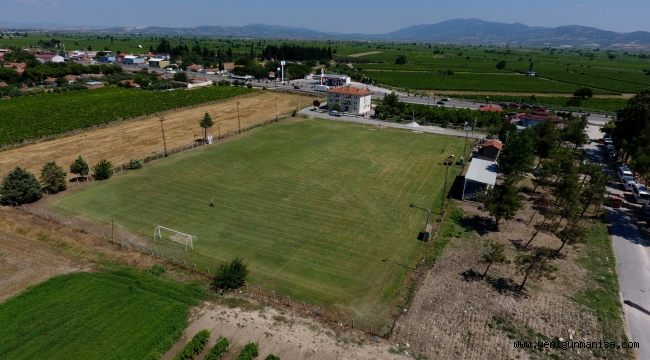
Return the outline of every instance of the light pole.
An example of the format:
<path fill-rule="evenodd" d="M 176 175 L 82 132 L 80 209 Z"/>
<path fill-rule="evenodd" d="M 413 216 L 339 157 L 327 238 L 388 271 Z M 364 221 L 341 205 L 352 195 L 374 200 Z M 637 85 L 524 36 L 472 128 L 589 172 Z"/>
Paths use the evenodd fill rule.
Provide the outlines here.
<path fill-rule="evenodd" d="M 413 204 L 410 204 L 409 207 L 428 212 L 427 213 L 427 218 L 425 223 L 425 227 L 421 240 L 419 235 L 418 239 L 422 241 L 421 246 L 419 250 L 419 254 L 418 258 L 422 258 L 422 251 L 424 244 L 424 242 L 428 242 L 431 236 L 431 234 L 429 226 L 429 221 L 431 213 L 431 209 L 419 207 Z"/>
<path fill-rule="evenodd" d="M 238 133 L 241 133 L 241 129 L 240 116 L 239 106 L 240 102 L 238 101 L 236 102 L 237 108 L 237 112 L 238 128 Z"/>
<path fill-rule="evenodd" d="M 427 213 L 427 217 L 425 225 L 425 233 L 429 225 L 429 221 L 432 210 L 431 209 L 419 207 L 413 204 L 410 204 L 408 207 L 417 209 L 428 212 Z"/>

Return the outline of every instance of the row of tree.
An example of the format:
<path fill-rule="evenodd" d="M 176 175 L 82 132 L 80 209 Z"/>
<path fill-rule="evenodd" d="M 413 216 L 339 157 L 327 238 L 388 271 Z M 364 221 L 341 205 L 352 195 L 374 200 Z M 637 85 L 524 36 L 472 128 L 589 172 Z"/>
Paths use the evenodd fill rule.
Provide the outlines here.
<path fill-rule="evenodd" d="M 615 120 L 613 120 L 605 127 L 604 131 L 611 134 L 615 143 L 616 147 L 622 154 L 624 162 L 629 162 L 631 166 L 643 179 L 647 179 L 650 175 L 650 89 L 643 91 L 629 100 L 627 106 L 619 111 Z"/>
<path fill-rule="evenodd" d="M 464 109 L 454 109 L 415 104 L 407 104 L 399 101 L 397 94 L 393 93 L 385 96 L 381 103 L 376 106 L 375 113 L 375 117 L 383 120 L 396 121 L 408 120 L 417 121 L 426 124 L 438 124 L 444 126 L 450 125 L 461 126 L 466 124 L 469 126 L 475 126 L 479 128 L 500 128 L 504 121 L 501 114 L 492 112 L 482 112 L 474 110 Z"/>
<path fill-rule="evenodd" d="M 53 161 L 45 164 L 41 170 L 40 177 L 40 182 L 35 175 L 20 167 L 17 167 L 8 174 L 3 180 L 0 190 L 0 203 L 3 205 L 18 205 L 35 202 L 42 197 L 43 192 L 52 194 L 64 191 L 67 187 L 67 175 L 64 169 Z M 111 177 L 113 172 L 112 165 L 108 160 L 100 160 L 93 168 L 93 172 L 95 180 L 105 180 Z M 70 172 L 76 175 L 77 181 L 84 179 L 89 175 L 90 169 L 88 164 L 80 155 L 70 166 Z"/>
<path fill-rule="evenodd" d="M 321 60 L 321 59 L 332 60 L 333 58 L 333 52 L 331 47 L 323 47 L 307 46 L 288 44 L 285 43 L 280 46 L 274 45 L 268 45 L 261 51 L 260 59 L 265 60 L 272 60 L 279 61 L 283 60 L 292 61 Z"/>
<path fill-rule="evenodd" d="M 515 261 L 523 276 L 520 290 L 524 287 L 529 277 L 548 277 L 555 269 L 552 260 L 558 257 L 566 245 L 578 243 L 584 240 L 587 228 L 587 221 L 583 215 L 591 208 L 598 209 L 603 201 L 606 181 L 606 177 L 599 165 L 586 162 L 579 148 L 588 141 L 585 131 L 587 123 L 586 117 L 576 117 L 570 116 L 561 130 L 551 121 L 520 132 L 508 132 L 506 145 L 498 159 L 499 169 L 504 181 L 486 193 L 484 204 L 489 213 L 494 217 L 497 231 L 501 221 L 512 219 L 524 204 L 522 193 L 524 180 L 532 178 L 533 185 L 531 198 L 534 203 L 534 212 L 528 222 L 529 225 L 537 218 L 532 235 L 525 244 L 521 244 L 522 253 Z M 483 254 L 483 261 L 488 265 L 507 262 L 503 245 L 488 243 Z M 541 230 L 554 235 L 560 240 L 560 245 L 554 249 L 543 247 L 528 251 Z"/>

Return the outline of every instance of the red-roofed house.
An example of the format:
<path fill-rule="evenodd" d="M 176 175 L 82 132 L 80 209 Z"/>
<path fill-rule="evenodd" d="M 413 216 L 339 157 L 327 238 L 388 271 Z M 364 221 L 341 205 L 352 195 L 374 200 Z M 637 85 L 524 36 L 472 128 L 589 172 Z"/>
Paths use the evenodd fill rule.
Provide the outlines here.
<path fill-rule="evenodd" d="M 488 160 L 493 160 L 493 161 L 497 159 L 499 154 L 503 147 L 501 141 L 494 139 L 490 139 L 488 140 L 484 140 L 478 150 L 478 155 L 477 157 Z"/>
<path fill-rule="evenodd" d="M 371 108 L 371 92 L 366 88 L 357 88 L 349 86 L 345 87 L 336 87 L 328 90 L 328 108 L 331 110 L 337 103 L 340 111 L 358 115 L 364 115 L 370 112 Z"/>
<path fill-rule="evenodd" d="M 195 72 L 200 72 L 202 70 L 202 66 L 197 64 L 192 64 L 188 66 L 187 66 L 186 70 L 188 71 Z"/>
<path fill-rule="evenodd" d="M 504 109 L 500 106 L 498 105 L 485 105 L 483 106 L 482 106 L 478 109 L 482 112 L 502 112 L 503 110 Z"/>

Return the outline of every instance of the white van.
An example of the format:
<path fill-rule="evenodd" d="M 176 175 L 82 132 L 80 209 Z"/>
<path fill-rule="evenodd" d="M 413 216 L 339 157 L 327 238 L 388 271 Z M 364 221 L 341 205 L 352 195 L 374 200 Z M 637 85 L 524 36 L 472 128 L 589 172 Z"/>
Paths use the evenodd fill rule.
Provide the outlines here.
<path fill-rule="evenodd" d="M 639 204 L 645 205 L 649 205 L 650 203 L 650 192 L 646 186 L 639 184 L 635 184 L 633 187 L 633 192 L 635 199 L 635 201 Z"/>

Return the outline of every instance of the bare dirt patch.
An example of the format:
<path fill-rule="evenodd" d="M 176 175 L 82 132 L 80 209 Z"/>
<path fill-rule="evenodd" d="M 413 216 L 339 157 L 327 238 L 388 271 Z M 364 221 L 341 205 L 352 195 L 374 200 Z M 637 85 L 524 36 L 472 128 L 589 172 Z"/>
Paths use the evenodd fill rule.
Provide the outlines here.
<path fill-rule="evenodd" d="M 474 219 L 460 226 L 459 232 L 433 267 L 424 277 L 409 308 L 397 322 L 391 342 L 409 343 L 416 353 L 422 353 L 432 359 L 522 359 L 546 357 L 551 354 L 514 348 L 514 341 L 534 341 L 541 336 L 552 340 L 556 338 L 595 341 L 602 340 L 602 334 L 597 321 L 592 314 L 570 299 L 584 287 L 588 273 L 574 261 L 581 253 L 580 246 L 564 250 L 565 257 L 554 262 L 559 269 L 554 280 L 534 280 L 526 285 L 526 290 L 522 295 L 508 290 L 509 286 L 520 283 L 522 277 L 513 264 L 492 266 L 486 280 L 469 276 L 472 272 L 481 273 L 485 270 L 485 265 L 479 262 L 482 244 L 487 238 L 506 244 L 508 258 L 513 260 L 518 252 L 514 244 L 522 240 L 527 241 L 533 230 L 532 225 L 527 225 L 533 210 L 528 208 L 520 212 L 516 218 L 501 225 L 501 232 L 492 232 L 489 215 L 470 204 L 459 204 L 465 214 L 464 219 Z M 588 350 L 557 350 L 553 355 L 563 358 L 591 358 L 595 355 Z M 560 243 L 558 239 L 547 234 L 541 233 L 532 245 L 559 248 Z"/>
<path fill-rule="evenodd" d="M 233 359 L 248 342 L 258 342 L 260 350 L 260 359 L 264 359 L 269 354 L 274 354 L 283 359 L 353 359 L 357 360 L 386 359 L 409 359 L 408 356 L 390 353 L 391 345 L 383 339 L 370 337 L 347 330 L 341 327 L 339 331 L 327 328 L 315 321 L 267 307 L 256 310 L 245 310 L 207 302 L 200 307 L 194 309 L 190 318 L 190 324 L 181 339 L 162 359 L 171 359 L 199 330 L 208 329 L 211 333 L 211 339 L 206 348 L 212 348 L 220 336 L 227 337 L 231 343 L 231 348 L 225 359 Z"/>
<path fill-rule="evenodd" d="M 358 53 L 350 55 L 349 56 L 349 57 L 356 58 L 370 55 L 379 54 L 382 52 L 380 51 L 372 51 L 370 52 Z"/>
<path fill-rule="evenodd" d="M 4 176 L 17 165 L 37 173 L 46 162 L 55 161 L 66 170 L 74 159 L 81 154 L 91 165 L 102 159 L 107 159 L 114 164 L 121 164 L 135 158 L 140 158 L 164 150 L 159 116 L 149 116 L 65 136 L 48 141 L 40 142 L 16 148 L 0 151 L 0 176 Z M 254 94 L 185 109 L 168 111 L 160 114 L 165 118 L 164 124 L 166 140 L 168 149 L 191 144 L 196 138 L 203 138 L 203 130 L 199 125 L 200 120 L 207 111 L 211 115 L 215 123 L 214 127 L 208 132 L 216 136 L 238 130 L 237 102 L 239 102 L 240 121 L 242 128 L 256 124 L 296 109 L 300 105 L 308 105 L 312 99 L 310 97 L 280 93 L 261 92 Z"/>

